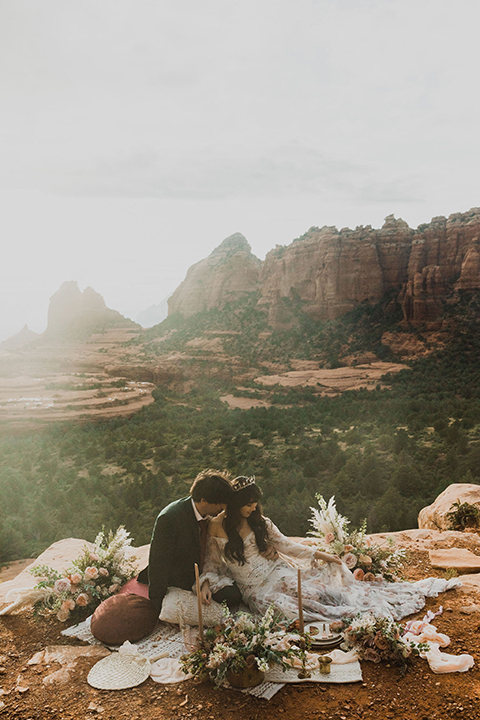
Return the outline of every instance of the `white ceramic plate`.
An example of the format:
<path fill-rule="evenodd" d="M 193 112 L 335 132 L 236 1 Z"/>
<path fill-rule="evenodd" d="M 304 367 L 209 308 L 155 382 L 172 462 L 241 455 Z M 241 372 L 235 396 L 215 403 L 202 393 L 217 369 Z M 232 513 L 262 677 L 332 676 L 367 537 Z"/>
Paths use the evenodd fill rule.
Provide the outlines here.
<path fill-rule="evenodd" d="M 342 635 L 339 633 L 331 633 L 328 623 L 316 622 L 305 624 L 305 631 L 311 633 L 313 629 L 318 629 L 318 634 L 311 634 L 312 647 L 323 648 L 332 647 L 338 644 L 342 641 Z"/>

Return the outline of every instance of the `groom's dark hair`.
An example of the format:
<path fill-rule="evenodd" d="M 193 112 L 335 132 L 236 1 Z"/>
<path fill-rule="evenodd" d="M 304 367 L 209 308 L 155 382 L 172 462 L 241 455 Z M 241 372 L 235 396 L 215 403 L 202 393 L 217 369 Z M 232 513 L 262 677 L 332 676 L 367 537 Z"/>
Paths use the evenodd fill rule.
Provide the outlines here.
<path fill-rule="evenodd" d="M 232 492 L 230 474 L 226 471 L 207 469 L 200 472 L 196 477 L 190 489 L 190 495 L 195 502 L 201 501 L 202 499 L 211 504 L 222 504 L 227 502 Z"/>

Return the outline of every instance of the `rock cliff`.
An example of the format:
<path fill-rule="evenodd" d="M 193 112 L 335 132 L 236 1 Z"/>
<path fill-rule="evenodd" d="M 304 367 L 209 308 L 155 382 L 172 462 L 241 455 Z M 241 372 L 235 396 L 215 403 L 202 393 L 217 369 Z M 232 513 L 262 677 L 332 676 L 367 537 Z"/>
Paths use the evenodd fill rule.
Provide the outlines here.
<path fill-rule="evenodd" d="M 413 230 L 403 220 L 388 216 L 381 229 L 360 226 L 353 230 L 345 227 L 339 231 L 334 227 L 313 228 L 287 246 L 278 246 L 268 253 L 263 263 L 254 257 L 245 238 L 240 233 L 227 238 L 208 258 L 191 267 L 184 281 L 169 300 L 169 315 L 176 311 L 190 316 L 202 310 L 217 307 L 245 292 L 260 290 L 259 304 L 269 310 L 269 323 L 275 327 L 287 325 L 291 320 L 285 299 L 300 300 L 304 311 L 317 320 L 335 319 L 362 302 L 377 302 L 388 292 L 393 292 L 401 304 L 405 320 L 414 323 L 435 321 L 441 316 L 446 292 L 480 289 L 480 208 L 474 208 L 465 213 L 456 213 L 447 218 L 437 217 Z"/>
<path fill-rule="evenodd" d="M 457 213 L 448 218 L 438 217 L 413 231 L 403 220 L 388 216 L 380 231 L 369 226 L 338 230 L 332 227 L 312 228 L 302 237 L 287 247 L 278 247 L 267 255 L 261 272 L 262 292 L 261 302 L 269 306 L 270 320 L 273 325 L 278 324 L 278 310 L 282 297 L 297 297 L 304 302 L 303 309 L 315 319 L 335 319 L 361 302 L 376 302 L 388 291 L 398 289 L 398 299 L 402 306 L 405 320 L 415 323 L 436 320 L 442 313 L 444 296 L 448 290 L 476 290 L 480 288 L 480 208 L 474 208 L 466 213 Z"/>
<path fill-rule="evenodd" d="M 180 313 L 187 317 L 203 311 L 222 307 L 229 301 L 235 300 L 245 294 L 258 289 L 261 261 L 252 254 L 250 246 L 245 237 L 238 232 L 226 239 L 205 259 L 192 266 L 188 271 L 185 279 L 168 300 L 168 314 Z"/>

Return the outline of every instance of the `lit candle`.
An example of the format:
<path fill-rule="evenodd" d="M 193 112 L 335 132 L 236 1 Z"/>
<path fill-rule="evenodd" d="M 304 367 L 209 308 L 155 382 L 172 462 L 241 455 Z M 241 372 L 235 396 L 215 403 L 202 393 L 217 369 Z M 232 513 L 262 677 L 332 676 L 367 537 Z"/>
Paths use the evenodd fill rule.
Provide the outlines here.
<path fill-rule="evenodd" d="M 303 605 L 302 599 L 301 578 L 301 572 L 299 568 L 297 571 L 298 597 L 299 622 L 299 630 L 300 634 L 304 634 L 304 628 Z"/>
<path fill-rule="evenodd" d="M 200 589 L 200 585 L 198 564 L 196 562 L 195 565 L 196 590 L 197 594 L 198 616 L 199 637 L 202 644 L 204 641 L 203 620 L 202 617 L 202 601 Z"/>

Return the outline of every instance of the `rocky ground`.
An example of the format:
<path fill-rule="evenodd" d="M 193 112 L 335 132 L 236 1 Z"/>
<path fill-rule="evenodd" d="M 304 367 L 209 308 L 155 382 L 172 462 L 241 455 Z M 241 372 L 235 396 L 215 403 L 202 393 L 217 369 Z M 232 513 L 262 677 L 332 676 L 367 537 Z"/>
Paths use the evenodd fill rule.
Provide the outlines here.
<path fill-rule="evenodd" d="M 48 718 L 71 720 L 91 720 L 97 716 L 106 719 L 149 720 L 164 718 L 222 720 L 268 720 L 280 715 L 293 719 L 345 720 L 353 718 L 385 718 L 403 720 L 427 720 L 453 718 L 476 720 L 480 714 L 480 648 L 478 642 L 480 627 L 480 596 L 469 586 L 427 601 L 426 609 L 437 610 L 442 604 L 445 612 L 435 620 L 437 629 L 451 638 L 450 654 L 470 653 L 475 659 L 475 666 L 466 673 L 435 675 L 424 660 L 417 659 L 404 678 L 396 668 L 362 662 L 363 682 L 349 685 L 309 684 L 284 686 L 269 702 L 231 690 L 216 690 L 211 685 L 188 681 L 178 685 L 162 686 L 149 679 L 137 688 L 121 691 L 99 691 L 89 686 L 86 679 L 89 670 L 98 658 L 80 656 L 71 670 L 67 681 L 45 684 L 44 679 L 61 665 L 28 665 L 29 659 L 40 650 L 52 645 L 79 646 L 78 640 L 64 638 L 60 633 L 63 626 L 55 619 L 35 620 L 30 612 L 0 618 L 0 719 L 37 720 Z M 431 575 L 443 576 L 444 572 L 431 567 L 428 550 L 409 538 L 409 560 L 405 575 L 412 580 Z M 479 537 L 466 534 L 455 544 L 479 554 Z M 433 543 L 437 546 L 451 547 L 451 534 L 447 533 L 443 541 Z"/>

